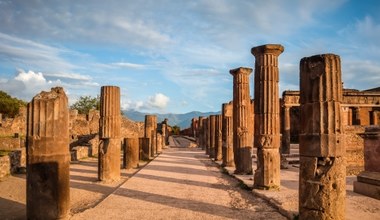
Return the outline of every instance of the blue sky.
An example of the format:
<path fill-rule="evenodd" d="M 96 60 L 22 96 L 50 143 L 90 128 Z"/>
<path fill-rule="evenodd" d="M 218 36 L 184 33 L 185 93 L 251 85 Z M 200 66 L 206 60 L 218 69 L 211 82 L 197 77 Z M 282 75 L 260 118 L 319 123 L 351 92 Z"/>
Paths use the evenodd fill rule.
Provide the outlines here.
<path fill-rule="evenodd" d="M 144 112 L 173 113 L 185 113 L 193 110 L 204 111 L 219 111 L 222 103 L 232 99 L 232 78 L 228 70 L 242 66 L 254 68 L 254 57 L 249 53 L 252 47 L 269 43 L 283 44 L 285 51 L 279 56 L 280 68 L 280 91 L 299 89 L 299 62 L 302 57 L 325 53 L 334 53 L 341 56 L 344 87 L 362 90 L 380 86 L 380 1 L 372 0 L 288 0 L 256 0 L 146 0 L 108 1 L 98 0 L 88 1 L 0 0 L 0 89 L 27 101 L 42 90 L 48 90 L 54 86 L 63 86 L 69 97 L 70 104 L 83 95 L 97 96 L 102 85 L 115 85 L 120 87 L 122 95 L 121 102 L 123 109 L 136 109 Z"/>

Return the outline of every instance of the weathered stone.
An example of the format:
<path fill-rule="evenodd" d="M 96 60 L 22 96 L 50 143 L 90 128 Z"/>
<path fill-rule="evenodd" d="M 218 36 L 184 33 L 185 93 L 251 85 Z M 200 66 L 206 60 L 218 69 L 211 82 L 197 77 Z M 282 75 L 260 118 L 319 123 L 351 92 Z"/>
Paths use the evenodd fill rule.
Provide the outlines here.
<path fill-rule="evenodd" d="M 157 139 L 156 138 L 156 127 L 157 119 L 156 115 L 146 115 L 145 118 L 145 131 L 144 136 L 145 138 L 149 138 L 149 145 L 151 149 L 149 150 L 150 154 L 151 159 L 152 158 L 155 156 L 156 152 Z"/>
<path fill-rule="evenodd" d="M 50 92 L 42 92 L 34 97 L 28 105 L 27 138 L 27 219 L 65 219 L 69 218 L 70 202 L 69 171 L 70 160 L 69 147 L 69 135 L 68 124 L 69 120 L 68 103 L 68 99 L 62 87 L 52 88 Z"/>
<path fill-rule="evenodd" d="M 124 138 L 123 149 L 123 168 L 126 169 L 138 168 L 139 164 L 139 139 L 137 138 Z"/>
<path fill-rule="evenodd" d="M 163 146 L 162 135 L 161 133 L 156 133 L 157 143 L 157 153 L 162 153 Z"/>
<path fill-rule="evenodd" d="M 300 61 L 300 98 L 301 108 L 300 159 L 299 205 L 300 219 L 345 219 L 345 199 L 346 185 L 345 176 L 346 168 L 344 156 L 344 139 L 342 133 L 341 112 L 342 88 L 340 62 L 339 56 L 331 54 L 325 54 L 304 58 Z"/>
<path fill-rule="evenodd" d="M 99 136 L 100 140 L 99 147 L 98 159 L 99 163 L 98 168 L 98 180 L 106 182 L 114 181 L 120 179 L 120 170 L 121 140 L 121 126 L 120 93 L 120 88 L 115 86 L 101 86 L 100 105 L 100 117 Z"/>
<path fill-rule="evenodd" d="M 251 101 L 249 93 L 249 76 L 253 69 L 241 67 L 236 69 L 230 70 L 230 72 L 233 76 L 233 144 L 234 155 L 235 169 L 236 167 L 235 173 L 240 174 L 252 174 L 252 160 L 251 156 L 252 146 L 252 135 L 249 128 L 249 119 L 252 113 L 251 108 Z"/>
<path fill-rule="evenodd" d="M 206 154 L 208 155 L 209 145 L 209 117 L 208 117 L 203 120 L 203 142 Z"/>
<path fill-rule="evenodd" d="M 206 118 L 207 117 L 200 116 L 198 120 L 198 136 L 197 140 L 198 146 L 199 147 L 203 150 L 205 149 L 204 132 L 204 122 L 203 122 Z"/>
<path fill-rule="evenodd" d="M 209 118 L 209 144 L 209 157 L 211 158 L 215 158 L 215 154 L 216 138 L 216 121 L 217 115 L 210 115 Z"/>
<path fill-rule="evenodd" d="M 280 177 L 279 173 L 280 165 L 280 157 L 279 153 L 280 143 L 280 125 L 279 88 L 278 86 L 279 78 L 278 57 L 284 50 L 283 46 L 275 44 L 268 44 L 252 48 L 251 52 L 255 57 L 255 89 L 254 93 L 255 99 L 254 112 L 255 118 L 254 123 L 254 145 L 258 151 L 257 155 L 258 159 L 257 169 L 254 176 L 254 187 L 267 189 L 274 188 L 278 188 L 280 185 Z"/>
<path fill-rule="evenodd" d="M 151 152 L 150 139 L 148 138 L 139 138 L 139 140 L 140 158 L 145 161 L 152 159 L 151 156 Z"/>
<path fill-rule="evenodd" d="M 219 161 L 222 160 L 222 115 L 216 115 L 216 119 L 215 136 L 215 161 Z"/>
<path fill-rule="evenodd" d="M 290 107 L 286 106 L 284 106 L 282 110 L 283 111 L 282 115 L 283 114 L 282 120 L 283 120 L 282 132 L 281 147 L 281 153 L 284 154 L 290 154 L 290 134 L 291 136 L 290 129 Z"/>
<path fill-rule="evenodd" d="M 230 102 L 228 103 L 224 103 L 222 106 L 222 153 L 223 161 L 222 166 L 227 166 L 231 167 L 235 166 L 234 160 L 233 141 L 233 104 L 234 103 Z"/>

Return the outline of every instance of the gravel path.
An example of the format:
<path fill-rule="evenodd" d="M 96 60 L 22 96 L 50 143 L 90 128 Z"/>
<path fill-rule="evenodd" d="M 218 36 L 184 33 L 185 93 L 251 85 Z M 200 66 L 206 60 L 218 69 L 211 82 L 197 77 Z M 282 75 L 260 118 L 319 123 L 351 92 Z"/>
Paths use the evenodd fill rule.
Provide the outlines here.
<path fill-rule="evenodd" d="M 154 160 L 132 177 L 96 206 L 76 215 L 72 216 L 72 219 L 193 219 L 286 219 L 262 199 L 254 197 L 250 192 L 240 189 L 238 181 L 222 173 L 207 157 L 204 152 L 197 149 L 185 148 L 172 148 L 166 150 Z M 186 145 L 184 138 L 178 137 L 177 144 Z"/>

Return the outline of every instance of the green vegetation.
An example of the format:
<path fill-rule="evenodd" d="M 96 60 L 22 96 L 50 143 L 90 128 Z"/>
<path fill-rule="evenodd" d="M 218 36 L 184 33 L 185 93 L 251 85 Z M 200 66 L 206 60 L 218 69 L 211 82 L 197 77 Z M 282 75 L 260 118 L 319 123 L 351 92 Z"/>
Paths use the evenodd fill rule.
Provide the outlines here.
<path fill-rule="evenodd" d="M 0 157 L 6 156 L 11 152 L 13 151 L 9 150 L 0 150 Z"/>
<path fill-rule="evenodd" d="M 5 92 L 4 92 L 0 90 L 0 113 L 5 117 L 9 117 L 13 118 L 18 114 L 19 114 L 20 107 L 26 106 L 27 103 L 24 101 L 12 97 Z"/>
<path fill-rule="evenodd" d="M 180 133 L 180 127 L 176 125 L 172 127 L 172 131 L 174 135 L 179 135 Z"/>
<path fill-rule="evenodd" d="M 99 110 L 100 106 L 100 98 L 98 97 L 85 96 L 81 96 L 74 104 L 70 106 L 71 109 L 75 109 L 79 111 L 77 112 L 80 114 L 88 114 L 90 110 L 94 109 Z"/>

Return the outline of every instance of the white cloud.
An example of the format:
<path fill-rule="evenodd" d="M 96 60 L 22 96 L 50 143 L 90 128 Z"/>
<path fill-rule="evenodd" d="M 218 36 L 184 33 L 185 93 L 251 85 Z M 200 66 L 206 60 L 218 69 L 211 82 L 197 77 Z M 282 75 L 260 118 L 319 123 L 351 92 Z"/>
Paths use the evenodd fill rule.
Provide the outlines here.
<path fill-rule="evenodd" d="M 129 68 L 136 69 L 140 69 L 145 67 L 145 65 L 132 63 L 126 62 L 115 62 L 117 63 L 112 63 L 111 65 L 122 68 Z"/>
<path fill-rule="evenodd" d="M 161 93 L 156 93 L 155 95 L 148 98 L 147 105 L 148 109 L 149 107 L 153 108 L 162 109 L 166 108 L 170 100 L 170 98 Z"/>

